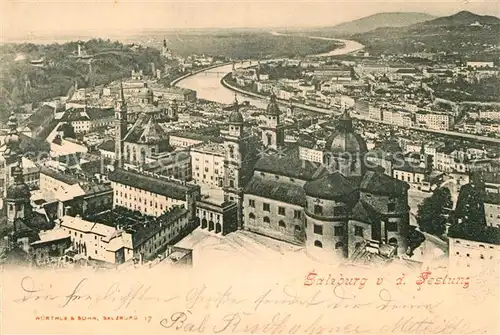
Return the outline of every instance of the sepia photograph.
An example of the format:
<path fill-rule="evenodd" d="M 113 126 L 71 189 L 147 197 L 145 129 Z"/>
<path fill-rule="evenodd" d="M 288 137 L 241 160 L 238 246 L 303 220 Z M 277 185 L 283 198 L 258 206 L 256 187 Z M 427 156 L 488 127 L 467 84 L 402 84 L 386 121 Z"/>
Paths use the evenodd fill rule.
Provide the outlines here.
<path fill-rule="evenodd" d="M 0 334 L 266 334 L 270 335 L 381 334 L 500 334 L 500 4 L 495 0 L 399 1 L 346 0 L 224 1 L 34 1 L 0 0 Z"/>

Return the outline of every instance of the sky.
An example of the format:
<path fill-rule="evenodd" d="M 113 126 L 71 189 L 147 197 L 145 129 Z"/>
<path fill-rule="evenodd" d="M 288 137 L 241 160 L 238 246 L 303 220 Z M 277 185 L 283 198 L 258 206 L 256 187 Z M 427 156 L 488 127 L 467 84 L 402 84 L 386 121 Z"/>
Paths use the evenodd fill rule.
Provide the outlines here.
<path fill-rule="evenodd" d="M 144 0 L 140 1 L 110 0 L 61 0 L 57 1 L 43 0 L 0 0 L 0 38 L 5 39 L 56 34 L 62 35 L 79 34 L 102 36 L 118 35 L 136 31 L 154 29 L 217 28 L 244 27 L 252 28 L 329 26 L 381 12 L 423 12 L 439 16 L 451 15 L 462 10 L 467 10 L 480 14 L 500 16 L 500 2 L 496 0 L 448 0 L 444 1 L 422 0 L 417 2 L 410 0 L 390 0 L 383 2 L 372 0 L 356 1 L 312 0 L 264 1 L 260 0 L 248 1 L 241 0 L 221 1 Z"/>

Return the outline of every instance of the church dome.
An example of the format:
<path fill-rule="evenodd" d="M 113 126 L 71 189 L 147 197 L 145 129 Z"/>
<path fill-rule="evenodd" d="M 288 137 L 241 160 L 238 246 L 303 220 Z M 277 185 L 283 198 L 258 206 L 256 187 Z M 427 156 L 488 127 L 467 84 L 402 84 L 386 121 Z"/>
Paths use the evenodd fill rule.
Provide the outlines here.
<path fill-rule="evenodd" d="M 9 129 L 9 133 L 6 136 L 4 140 L 5 145 L 10 149 L 19 147 L 20 141 L 19 135 L 17 133 L 17 119 L 13 111 L 11 113 L 8 120 L 7 125 Z"/>
<path fill-rule="evenodd" d="M 229 120 L 228 121 L 229 123 L 238 124 L 243 124 L 244 120 L 243 116 L 239 110 L 239 103 L 235 94 L 235 99 L 233 105 L 233 110 L 229 116 Z"/>
<path fill-rule="evenodd" d="M 8 186 L 6 197 L 8 199 L 30 199 L 30 190 L 27 184 L 24 183 L 22 176 L 22 171 L 21 167 L 17 166 L 13 169 L 12 173 L 15 179 L 15 183 L 9 187 Z"/>
<path fill-rule="evenodd" d="M 240 112 L 236 110 L 231 113 L 229 117 L 229 123 L 235 123 L 242 124 L 244 121 L 243 116 Z"/>
<path fill-rule="evenodd" d="M 352 125 L 352 120 L 348 113 L 345 111 L 339 120 L 339 125 L 337 131 L 331 138 L 329 147 L 331 152 L 338 153 L 346 152 L 351 153 L 365 153 L 368 151 L 366 141 L 358 134 L 354 133 Z"/>
<path fill-rule="evenodd" d="M 270 100 L 270 101 L 266 109 L 266 113 L 272 115 L 277 115 L 281 114 L 278 104 L 276 100 L 276 96 L 273 94 L 272 93 Z"/>

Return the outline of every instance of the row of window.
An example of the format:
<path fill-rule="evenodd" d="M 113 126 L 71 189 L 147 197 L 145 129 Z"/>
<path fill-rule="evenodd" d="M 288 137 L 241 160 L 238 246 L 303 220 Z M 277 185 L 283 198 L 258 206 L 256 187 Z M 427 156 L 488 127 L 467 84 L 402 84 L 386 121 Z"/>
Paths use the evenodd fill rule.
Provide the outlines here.
<path fill-rule="evenodd" d="M 279 206 L 278 207 L 278 214 L 282 216 L 286 216 L 286 211 L 285 207 Z M 302 214 L 300 210 L 294 210 L 294 218 L 297 219 L 301 219 L 302 215 Z M 263 203 L 263 211 L 270 212 L 271 212 L 271 208 L 269 203 Z M 249 199 L 248 202 L 249 207 L 255 208 L 256 206 L 255 200 L 253 199 Z"/>
<path fill-rule="evenodd" d="M 284 179 L 288 178 L 290 180 L 288 181 L 295 182 L 295 179 L 281 176 L 277 175 L 274 175 L 276 180 L 279 180 L 281 178 L 286 178 Z M 263 177 L 267 176 L 266 175 L 266 173 L 262 172 L 260 172 L 260 175 Z"/>
<path fill-rule="evenodd" d="M 279 220 L 278 225 L 279 227 L 286 228 L 287 226 L 287 225 L 283 220 Z M 271 224 L 271 221 L 269 217 L 267 216 L 266 215 L 263 219 L 263 222 L 269 224 Z M 296 232 L 300 232 L 302 230 L 300 226 L 298 225 L 294 225 L 294 229 Z M 254 220 L 255 220 L 256 217 L 255 217 L 254 213 L 250 213 L 249 215 L 249 219 Z"/>

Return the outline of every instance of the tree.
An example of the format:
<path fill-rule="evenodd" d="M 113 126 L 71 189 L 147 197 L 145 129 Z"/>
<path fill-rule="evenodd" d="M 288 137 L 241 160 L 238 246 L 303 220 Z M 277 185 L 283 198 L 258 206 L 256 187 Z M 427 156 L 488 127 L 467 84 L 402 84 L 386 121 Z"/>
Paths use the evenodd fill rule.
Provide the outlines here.
<path fill-rule="evenodd" d="M 473 240 L 484 240 L 486 229 L 486 218 L 484 204 L 484 199 L 485 195 L 484 186 L 480 183 L 470 183 L 463 186 L 460 190 L 459 196 L 457 200 L 457 205 L 455 210 L 453 224 L 450 228 L 450 233 L 457 237 L 461 237 Z"/>
<path fill-rule="evenodd" d="M 417 217 L 416 219 L 421 231 L 436 235 L 440 235 L 446 232 L 447 211 L 453 206 L 450 190 L 446 188 L 437 188 L 431 197 L 425 199 L 418 207 Z"/>

